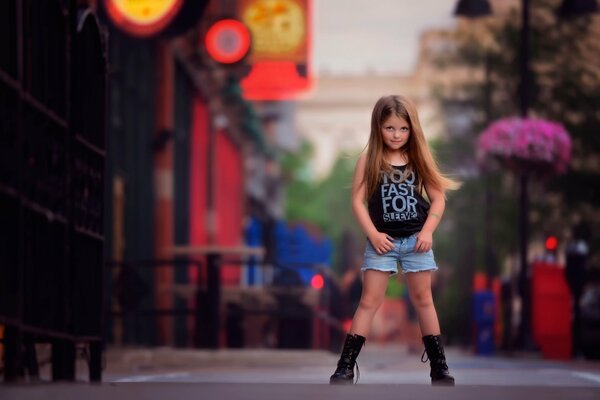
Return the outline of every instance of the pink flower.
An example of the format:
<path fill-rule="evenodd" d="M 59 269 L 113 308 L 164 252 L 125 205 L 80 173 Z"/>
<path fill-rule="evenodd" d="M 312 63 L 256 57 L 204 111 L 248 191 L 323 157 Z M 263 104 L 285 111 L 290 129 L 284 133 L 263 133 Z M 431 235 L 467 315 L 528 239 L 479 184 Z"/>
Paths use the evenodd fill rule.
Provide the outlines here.
<path fill-rule="evenodd" d="M 570 160 L 571 146 L 571 139 L 562 124 L 546 120 L 537 119 L 505 118 L 494 122 L 483 131 L 478 140 L 477 153 L 478 159 L 483 162 L 490 157 L 497 158 L 510 165 L 535 165 L 541 167 L 545 165 L 552 168 L 557 173 L 564 173 L 567 169 Z"/>

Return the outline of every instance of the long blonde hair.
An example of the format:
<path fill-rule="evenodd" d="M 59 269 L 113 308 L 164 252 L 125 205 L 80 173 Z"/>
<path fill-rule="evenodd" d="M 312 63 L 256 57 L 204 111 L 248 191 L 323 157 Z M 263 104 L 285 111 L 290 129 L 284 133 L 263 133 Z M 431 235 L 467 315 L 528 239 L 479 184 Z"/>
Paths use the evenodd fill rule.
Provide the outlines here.
<path fill-rule="evenodd" d="M 392 167 L 385 161 L 385 145 L 382 135 L 382 126 L 392 113 L 404 119 L 409 123 L 410 133 L 408 142 L 405 146 L 408 162 L 407 168 L 416 171 L 419 177 L 421 185 L 429 184 L 443 191 L 457 189 L 461 184 L 443 175 L 429 148 L 419 121 L 416 108 L 412 102 L 403 96 L 392 95 L 382 97 L 377 101 L 372 112 L 370 136 L 367 147 L 367 161 L 363 180 L 366 190 L 366 198 L 369 199 L 375 191 L 380 180 L 380 171 L 391 172 Z"/>

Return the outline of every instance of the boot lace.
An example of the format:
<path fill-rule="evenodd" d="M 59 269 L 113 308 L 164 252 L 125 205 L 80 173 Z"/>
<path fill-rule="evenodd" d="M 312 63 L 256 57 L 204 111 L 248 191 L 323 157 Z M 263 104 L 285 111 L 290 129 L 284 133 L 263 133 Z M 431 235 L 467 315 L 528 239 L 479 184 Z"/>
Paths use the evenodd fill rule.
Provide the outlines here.
<path fill-rule="evenodd" d="M 435 354 L 432 354 L 433 359 L 431 359 L 427 351 L 427 348 L 425 348 L 421 357 L 421 363 L 425 363 L 430 360 L 436 365 L 446 369 L 448 368 L 445 361 L 445 356 L 444 352 L 441 347 L 439 342 L 436 337 L 434 340 L 435 344 L 430 350 Z"/>

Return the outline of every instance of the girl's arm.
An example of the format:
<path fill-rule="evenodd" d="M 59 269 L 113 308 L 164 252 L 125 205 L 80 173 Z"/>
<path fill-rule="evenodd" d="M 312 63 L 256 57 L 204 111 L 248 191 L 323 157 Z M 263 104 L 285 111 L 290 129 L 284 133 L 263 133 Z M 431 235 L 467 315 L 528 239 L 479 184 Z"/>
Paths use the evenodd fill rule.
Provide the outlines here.
<path fill-rule="evenodd" d="M 430 207 L 428 216 L 421 230 L 417 236 L 417 242 L 415 247 L 415 251 L 420 252 L 428 252 L 432 247 L 432 236 L 440 221 L 442 215 L 445 209 L 445 199 L 443 191 L 429 184 L 424 184 L 425 190 L 430 201 Z"/>
<path fill-rule="evenodd" d="M 365 206 L 365 193 L 366 189 L 363 180 L 366 164 L 366 154 L 362 153 L 357 162 L 353 179 L 352 192 L 352 208 L 355 216 L 364 233 L 366 234 L 373 247 L 378 254 L 383 254 L 393 249 L 393 243 L 391 238 L 387 235 L 378 231 L 372 221 Z"/>

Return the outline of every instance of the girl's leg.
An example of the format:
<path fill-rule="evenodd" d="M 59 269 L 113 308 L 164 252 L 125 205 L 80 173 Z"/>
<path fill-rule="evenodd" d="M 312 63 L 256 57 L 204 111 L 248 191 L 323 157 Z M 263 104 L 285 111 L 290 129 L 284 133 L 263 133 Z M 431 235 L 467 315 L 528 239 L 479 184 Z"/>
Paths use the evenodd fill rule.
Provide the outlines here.
<path fill-rule="evenodd" d="M 433 300 L 431 288 L 431 271 L 424 271 L 422 272 L 412 272 L 406 274 L 406 279 L 412 304 L 416 311 L 418 318 L 422 336 L 431 335 L 440 335 L 440 328 Z"/>
<path fill-rule="evenodd" d="M 352 384 L 354 380 L 354 368 L 356 360 L 365 341 L 365 337 L 369 333 L 372 321 L 375 313 L 382 303 L 384 298 L 389 276 L 389 272 L 385 272 L 372 270 L 368 270 L 364 272 L 363 281 L 363 286 L 360 303 L 354 315 L 350 333 L 346 335 L 346 339 L 337 366 L 336 370 L 330 378 L 330 384 Z"/>
<path fill-rule="evenodd" d="M 421 332 L 425 346 L 427 355 L 430 361 L 431 369 L 430 377 L 433 385 L 454 385 L 454 379 L 449 373 L 441 340 L 439 323 L 433 300 L 431 289 L 431 271 L 425 271 L 421 272 L 407 273 L 407 281 L 410 297 L 418 317 Z"/>
<path fill-rule="evenodd" d="M 366 337 L 370 331 L 373 318 L 376 312 L 383 302 L 390 274 L 386 272 L 374 270 L 365 270 L 363 278 L 363 285 L 360 302 L 354 315 L 350 332 L 352 334 L 357 334 Z"/>

